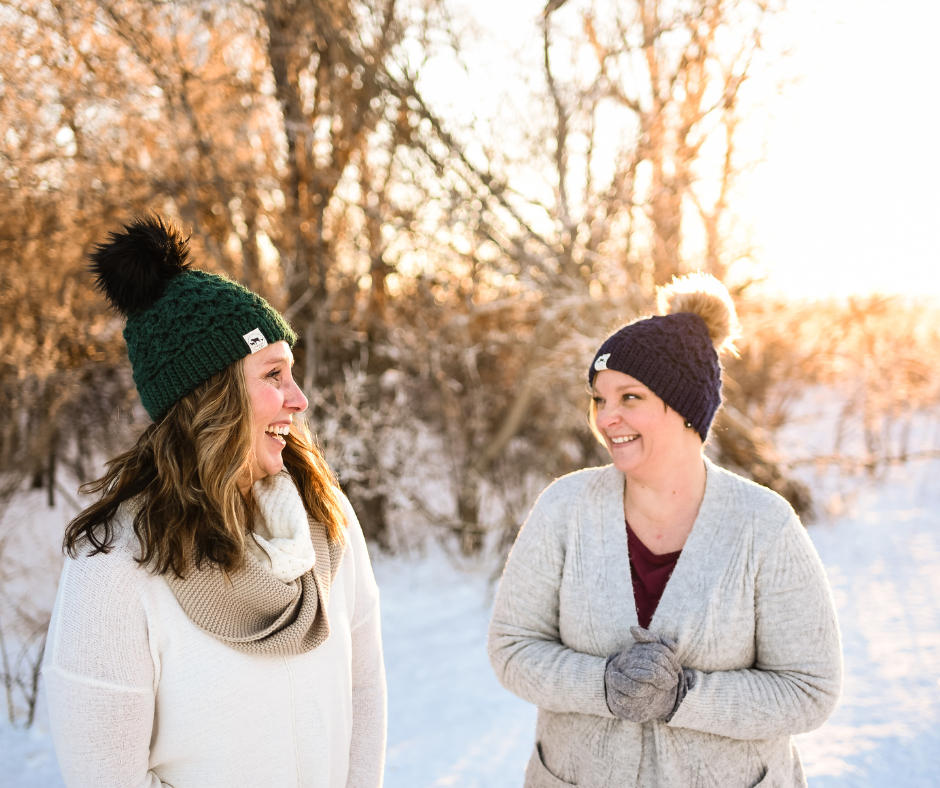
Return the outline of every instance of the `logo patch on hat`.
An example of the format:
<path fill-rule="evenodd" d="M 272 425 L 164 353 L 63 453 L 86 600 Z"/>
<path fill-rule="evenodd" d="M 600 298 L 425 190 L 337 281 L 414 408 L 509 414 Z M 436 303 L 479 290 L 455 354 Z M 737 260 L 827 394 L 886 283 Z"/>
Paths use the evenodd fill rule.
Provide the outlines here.
<path fill-rule="evenodd" d="M 243 338 L 248 345 L 251 353 L 253 354 L 268 346 L 268 342 L 259 328 L 257 328 L 242 336 Z"/>
<path fill-rule="evenodd" d="M 607 353 L 602 355 L 597 358 L 594 364 L 594 369 L 597 371 L 607 370 L 607 361 L 611 354 Z"/>

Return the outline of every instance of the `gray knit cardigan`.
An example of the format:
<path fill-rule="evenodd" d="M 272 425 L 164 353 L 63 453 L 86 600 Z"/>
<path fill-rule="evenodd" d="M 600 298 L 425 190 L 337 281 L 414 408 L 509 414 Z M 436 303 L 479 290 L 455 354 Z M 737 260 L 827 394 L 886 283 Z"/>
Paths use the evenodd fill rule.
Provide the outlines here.
<path fill-rule="evenodd" d="M 795 513 L 779 495 L 706 462 L 706 492 L 695 523 L 649 627 L 653 632 L 676 640 L 682 665 L 696 670 L 696 681 L 670 722 L 638 724 L 616 719 L 605 704 L 605 658 L 633 644 L 629 627 L 637 625 L 623 510 L 624 476 L 612 466 L 585 470 L 560 478 L 541 494 L 514 545 L 499 588 L 489 632 L 489 656 L 498 678 L 507 689 L 539 707 L 535 748 L 526 771 L 525 788 L 661 786 L 676 788 L 789 788 L 806 784 L 792 736 L 819 727 L 832 713 L 841 688 L 842 670 L 840 635 L 833 601 L 823 566 Z"/>

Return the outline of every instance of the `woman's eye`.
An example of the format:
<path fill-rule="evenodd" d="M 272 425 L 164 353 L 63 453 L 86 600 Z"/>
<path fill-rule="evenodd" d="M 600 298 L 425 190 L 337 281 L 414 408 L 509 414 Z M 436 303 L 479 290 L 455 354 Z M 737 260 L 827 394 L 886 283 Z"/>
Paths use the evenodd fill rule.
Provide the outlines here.
<path fill-rule="evenodd" d="M 278 379 L 279 378 L 281 374 L 281 370 L 280 369 L 276 369 L 268 373 L 267 377 L 270 378 Z"/>

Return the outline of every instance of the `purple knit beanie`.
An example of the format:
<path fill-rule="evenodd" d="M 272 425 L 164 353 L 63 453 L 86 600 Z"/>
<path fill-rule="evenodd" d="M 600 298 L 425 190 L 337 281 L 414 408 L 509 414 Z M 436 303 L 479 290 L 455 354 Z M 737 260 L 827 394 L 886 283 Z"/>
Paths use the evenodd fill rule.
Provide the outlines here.
<path fill-rule="evenodd" d="M 624 326 L 606 340 L 595 355 L 588 374 L 591 386 L 598 371 L 606 369 L 620 371 L 640 381 L 689 422 L 704 442 L 715 414 L 721 403 L 721 366 L 718 353 L 731 344 L 739 331 L 734 307 L 727 290 L 719 281 L 705 274 L 693 274 L 674 281 L 659 291 L 660 309 L 669 313 L 641 319 Z"/>

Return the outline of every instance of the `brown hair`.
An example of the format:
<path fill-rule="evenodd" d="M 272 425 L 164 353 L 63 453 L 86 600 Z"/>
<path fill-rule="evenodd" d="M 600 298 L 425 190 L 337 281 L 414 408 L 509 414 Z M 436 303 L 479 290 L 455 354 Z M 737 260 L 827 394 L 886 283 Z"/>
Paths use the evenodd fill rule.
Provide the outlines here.
<path fill-rule="evenodd" d="M 236 362 L 206 381 L 176 403 L 166 415 L 143 432 L 133 448 L 108 462 L 106 475 L 79 488 L 83 494 L 102 493 L 100 499 L 80 513 L 66 528 L 63 548 L 74 558 L 83 539 L 93 545 L 91 555 L 109 552 L 114 540 L 113 519 L 120 505 L 131 498 L 140 501 L 132 525 L 142 550 L 138 562 L 161 574 L 171 571 L 182 577 L 191 557 L 199 568 L 206 559 L 228 573 L 242 565 L 253 528 L 253 499 L 243 496 L 238 485 L 251 473 L 251 407 L 242 362 Z M 325 524 L 330 541 L 343 542 L 345 519 L 333 476 L 304 423 L 294 421 L 281 456 L 311 518 Z"/>

